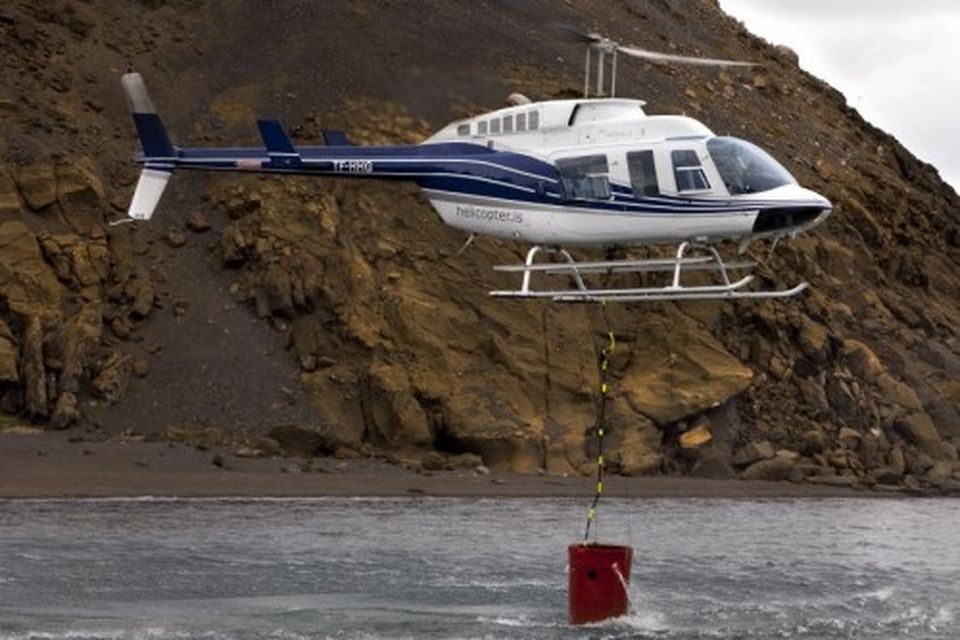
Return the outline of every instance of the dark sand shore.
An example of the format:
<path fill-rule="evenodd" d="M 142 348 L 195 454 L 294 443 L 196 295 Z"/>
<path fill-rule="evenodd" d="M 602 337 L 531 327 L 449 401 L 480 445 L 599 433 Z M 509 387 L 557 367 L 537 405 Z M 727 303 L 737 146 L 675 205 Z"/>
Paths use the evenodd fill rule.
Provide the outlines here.
<path fill-rule="evenodd" d="M 488 476 L 471 470 L 421 473 L 376 460 L 313 459 L 307 471 L 300 471 L 305 461 L 294 459 L 248 459 L 235 457 L 225 450 L 200 451 L 191 446 L 143 442 L 72 442 L 65 433 L 5 433 L 0 433 L 0 498 L 171 496 L 181 497 L 356 496 L 563 496 L 588 498 L 593 490 L 593 481 L 587 478 L 516 474 L 492 471 Z M 667 477 L 643 478 L 612 477 L 605 484 L 607 495 L 618 497 L 803 497 L 880 496 L 885 494 L 818 485 Z M 213 465 L 215 455 L 221 456 L 223 467 Z"/>

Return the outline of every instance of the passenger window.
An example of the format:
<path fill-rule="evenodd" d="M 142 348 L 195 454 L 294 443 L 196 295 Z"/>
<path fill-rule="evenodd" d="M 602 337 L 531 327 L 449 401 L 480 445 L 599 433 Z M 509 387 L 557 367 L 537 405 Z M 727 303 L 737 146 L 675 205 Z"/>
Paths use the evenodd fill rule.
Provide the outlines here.
<path fill-rule="evenodd" d="M 521 132 L 526 130 L 526 113 L 518 113 L 516 116 L 516 131 Z"/>
<path fill-rule="evenodd" d="M 513 130 L 513 115 L 503 116 L 503 133 L 511 133 Z"/>
<path fill-rule="evenodd" d="M 609 199 L 611 195 L 608 177 L 608 163 L 605 155 L 593 155 L 574 158 L 559 159 L 555 162 L 560 175 L 563 192 L 567 199 Z"/>
<path fill-rule="evenodd" d="M 458 126 L 457 131 L 457 136 L 470 136 L 470 128 L 471 130 L 470 124 L 463 124 Z"/>
<path fill-rule="evenodd" d="M 478 128 L 477 133 L 482 136 L 487 134 L 487 121 L 479 121 L 478 124 Z"/>
<path fill-rule="evenodd" d="M 490 120 L 490 134 L 495 135 L 500 133 L 500 119 L 495 119 Z"/>
<path fill-rule="evenodd" d="M 539 112 L 535 110 L 529 112 L 528 119 L 528 129 L 533 130 L 538 129 L 539 125 Z"/>
<path fill-rule="evenodd" d="M 635 196 L 642 197 L 657 196 L 660 192 L 655 167 L 653 151 L 649 150 L 640 151 L 627 153 L 627 162 L 632 188 Z"/>
<path fill-rule="evenodd" d="M 673 150 L 671 155 L 678 192 L 706 190 L 711 188 L 700 162 L 695 150 Z"/>

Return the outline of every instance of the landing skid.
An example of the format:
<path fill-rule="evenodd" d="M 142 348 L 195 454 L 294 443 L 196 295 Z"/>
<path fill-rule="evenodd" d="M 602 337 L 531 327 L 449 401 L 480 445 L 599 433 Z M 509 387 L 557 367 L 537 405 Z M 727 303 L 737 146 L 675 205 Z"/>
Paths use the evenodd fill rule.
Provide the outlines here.
<path fill-rule="evenodd" d="M 755 263 L 742 261 L 726 263 L 715 248 L 709 245 L 684 242 L 679 245 L 675 258 L 660 259 L 577 262 L 565 249 L 535 246 L 530 249 L 523 265 L 502 265 L 493 267 L 497 271 L 523 274 L 520 290 L 491 291 L 489 296 L 507 298 L 532 298 L 547 299 L 557 302 L 598 302 L 609 301 L 632 302 L 637 301 L 786 298 L 799 294 L 809 286 L 806 282 L 789 289 L 760 291 L 743 289 L 755 279 L 751 274 L 736 280 L 730 280 L 729 271 L 751 269 Z M 642 272 L 672 272 L 671 284 L 659 287 L 623 288 L 589 288 L 583 277 L 594 274 L 617 274 Z M 547 276 L 567 276 L 572 278 L 575 286 L 564 289 L 531 289 L 531 278 L 534 273 Z M 688 271 L 713 271 L 719 273 L 723 284 L 690 286 L 681 284 L 681 275 Z M 561 257 L 564 262 L 535 264 L 534 260 L 542 250 Z M 685 255 L 691 250 L 705 251 L 709 255 L 689 257 Z"/>

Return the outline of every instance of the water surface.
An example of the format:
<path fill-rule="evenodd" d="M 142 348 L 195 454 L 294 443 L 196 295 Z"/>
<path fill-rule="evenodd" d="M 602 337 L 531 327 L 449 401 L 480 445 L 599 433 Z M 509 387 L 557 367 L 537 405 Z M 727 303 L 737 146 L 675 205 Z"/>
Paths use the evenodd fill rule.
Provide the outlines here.
<path fill-rule="evenodd" d="M 600 509 L 601 540 L 634 545 L 636 552 L 631 595 L 636 607 L 628 617 L 579 629 L 566 625 L 566 545 L 582 536 L 585 499 L 372 499 L 352 499 L 0 501 L 0 639 L 173 638 L 357 638 L 960 638 L 960 500 L 790 499 L 773 500 L 672 499 L 606 500 Z"/>

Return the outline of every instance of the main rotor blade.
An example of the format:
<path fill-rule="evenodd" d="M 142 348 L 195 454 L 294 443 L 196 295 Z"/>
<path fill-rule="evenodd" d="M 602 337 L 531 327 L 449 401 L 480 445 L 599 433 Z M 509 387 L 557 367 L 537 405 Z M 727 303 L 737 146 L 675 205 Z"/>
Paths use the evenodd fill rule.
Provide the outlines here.
<path fill-rule="evenodd" d="M 651 51 L 632 47 L 619 46 L 618 51 L 629 56 L 656 61 L 681 63 L 686 64 L 710 66 L 731 66 L 748 67 L 757 66 L 757 63 L 710 58 L 705 58 L 677 55 Z"/>
<path fill-rule="evenodd" d="M 577 43 L 590 44 L 604 40 L 601 36 L 595 33 L 588 33 L 581 30 L 568 24 L 557 23 L 553 25 L 554 31 L 561 35 L 564 40 Z"/>

